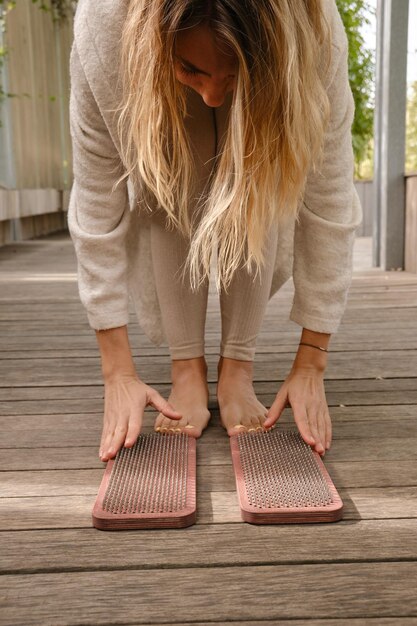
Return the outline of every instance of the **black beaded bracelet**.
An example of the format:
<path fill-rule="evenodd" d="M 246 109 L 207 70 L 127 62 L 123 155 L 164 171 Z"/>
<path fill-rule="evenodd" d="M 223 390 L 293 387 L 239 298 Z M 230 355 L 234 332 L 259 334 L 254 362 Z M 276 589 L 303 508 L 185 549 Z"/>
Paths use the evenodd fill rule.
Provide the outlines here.
<path fill-rule="evenodd" d="M 315 348 L 321 351 L 327 352 L 329 351 L 325 348 L 311 344 L 310 343 L 300 342 L 299 345 L 303 345 Z"/>

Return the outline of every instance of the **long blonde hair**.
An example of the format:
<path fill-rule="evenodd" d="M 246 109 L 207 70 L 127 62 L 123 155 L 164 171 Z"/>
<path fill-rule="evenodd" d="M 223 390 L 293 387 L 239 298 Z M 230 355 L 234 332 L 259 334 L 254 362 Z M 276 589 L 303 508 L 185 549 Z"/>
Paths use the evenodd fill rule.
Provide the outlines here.
<path fill-rule="evenodd" d="M 130 0 L 121 40 L 121 72 L 123 95 L 118 122 L 122 156 L 126 169 L 124 176 L 137 180 L 156 197 L 158 205 L 166 211 L 168 227 L 177 228 L 191 240 L 187 264 L 193 289 L 197 288 L 209 274 L 211 254 L 217 246 L 217 287 L 227 290 L 234 272 L 243 263 L 251 273 L 253 264 L 257 272 L 264 263 L 263 245 L 267 231 L 283 218 L 296 216 L 310 167 L 317 168 L 322 157 L 324 133 L 329 116 L 330 108 L 321 68 L 330 66 L 331 29 L 326 18 L 322 0 Z M 194 229 L 187 209 L 193 182 L 193 161 L 184 122 L 186 112 L 186 91 L 174 74 L 174 52 L 176 36 L 180 29 L 207 22 L 218 39 L 231 47 L 238 59 L 238 70 L 224 146 L 212 175 L 209 194 L 204 200 L 204 210 L 198 226 Z"/>

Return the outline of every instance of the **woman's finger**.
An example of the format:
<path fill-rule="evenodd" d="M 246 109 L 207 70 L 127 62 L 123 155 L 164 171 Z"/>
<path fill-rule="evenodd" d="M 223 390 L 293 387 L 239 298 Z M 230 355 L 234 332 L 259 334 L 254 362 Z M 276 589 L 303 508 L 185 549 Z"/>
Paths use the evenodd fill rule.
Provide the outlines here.
<path fill-rule="evenodd" d="M 138 406 L 133 408 L 132 408 L 129 420 L 128 428 L 125 440 L 125 447 L 130 447 L 134 445 L 140 433 L 143 421 L 144 406 Z"/>
<path fill-rule="evenodd" d="M 130 407 L 121 402 L 122 395 L 119 389 L 115 387 L 107 396 L 107 404 L 105 408 L 105 418 L 107 429 L 107 434 L 103 446 L 104 460 L 114 457 L 124 441 L 127 431 L 130 412 Z"/>
<path fill-rule="evenodd" d="M 105 386 L 104 405 L 103 427 L 100 445 L 100 450 L 103 455 L 109 448 L 112 437 L 112 435 L 117 423 L 118 403 L 118 399 L 113 386 Z"/>
<path fill-rule="evenodd" d="M 326 448 L 326 427 L 325 412 L 324 408 L 321 408 L 319 413 L 318 414 L 318 428 L 320 436 L 320 438 L 324 451 Z"/>
<path fill-rule="evenodd" d="M 315 436 L 312 431 L 308 420 L 306 408 L 304 404 L 293 403 L 292 407 L 294 418 L 300 433 L 305 442 L 311 445 L 315 445 L 317 442 L 317 433 Z"/>
<path fill-rule="evenodd" d="M 151 388 L 151 390 L 148 394 L 148 403 L 158 410 L 166 416 L 172 419 L 180 420 L 182 418 L 182 414 L 175 410 L 170 403 L 166 400 L 155 390 Z"/>
<path fill-rule="evenodd" d="M 322 422 L 322 413 L 320 405 L 312 405 L 307 408 L 307 415 L 310 426 L 311 431 L 316 440 L 316 451 L 322 453 L 325 449 L 325 438 L 324 425 Z"/>
<path fill-rule="evenodd" d="M 107 451 L 110 445 L 110 442 L 112 438 L 112 434 L 116 425 L 116 419 L 112 418 L 114 414 L 113 410 L 110 415 L 106 412 L 104 416 L 104 422 L 101 439 L 100 445 L 100 449 L 101 455 Z"/>
<path fill-rule="evenodd" d="M 327 449 L 329 449 L 331 444 L 332 438 L 332 426 L 331 419 L 328 408 L 327 406 L 326 409 L 324 413 L 324 417 L 326 426 L 326 431 L 325 444 Z"/>
<path fill-rule="evenodd" d="M 104 461 L 107 456 L 108 451 L 110 447 L 110 443 L 112 439 L 112 431 L 107 430 L 105 436 L 102 441 L 100 448 L 101 452 L 101 456 L 105 458 L 103 459 Z"/>
<path fill-rule="evenodd" d="M 108 450 L 110 457 L 115 456 L 117 452 L 120 448 L 125 440 L 128 429 L 128 418 L 127 416 L 123 419 L 118 420 L 117 424 L 112 435 Z"/>
<path fill-rule="evenodd" d="M 279 418 L 287 403 L 287 394 L 285 389 L 281 389 L 278 393 L 273 403 L 267 413 L 266 419 L 263 425 L 264 427 L 268 428 L 274 424 Z"/>
<path fill-rule="evenodd" d="M 324 452 L 324 446 L 322 446 L 321 437 L 318 424 L 319 421 L 318 416 L 317 408 L 308 407 L 306 410 L 308 423 L 309 423 L 310 430 L 315 440 L 315 449 L 319 452 Z"/>

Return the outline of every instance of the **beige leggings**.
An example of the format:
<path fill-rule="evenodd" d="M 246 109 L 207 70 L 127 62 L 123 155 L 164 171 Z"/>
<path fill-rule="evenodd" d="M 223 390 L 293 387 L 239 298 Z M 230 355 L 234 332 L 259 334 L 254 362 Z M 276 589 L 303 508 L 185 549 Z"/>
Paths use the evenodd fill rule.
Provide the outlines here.
<path fill-rule="evenodd" d="M 198 291 L 192 291 L 189 281 L 181 279 L 180 275 L 188 253 L 188 242 L 177 230 L 165 230 L 164 219 L 155 214 L 151 221 L 151 248 L 157 293 L 162 315 L 162 321 L 170 351 L 171 359 L 188 359 L 204 356 L 204 339 L 209 280 L 205 281 Z M 220 354 L 224 357 L 247 361 L 254 360 L 257 338 L 263 319 L 270 292 L 276 247 L 276 229 L 271 229 L 266 245 L 266 264 L 254 280 L 254 274 L 250 275 L 245 268 L 236 271 L 227 293 L 220 291 L 221 327 L 221 337 Z"/>
<path fill-rule="evenodd" d="M 177 230 L 165 230 L 165 211 L 158 210 L 151 216 L 151 246 L 156 288 L 162 315 L 162 321 L 172 359 L 188 359 L 204 356 L 204 335 L 209 284 L 207 280 L 197 292 L 192 292 L 189 282 L 182 282 L 180 275 L 188 253 L 188 242 Z M 257 275 L 256 279 L 244 268 L 235 272 L 227 294 L 220 291 L 221 324 L 222 322 L 220 354 L 225 357 L 249 361 L 254 359 L 256 342 L 269 297 L 276 252 L 277 229 L 272 229 L 265 243 L 265 266 Z M 198 138 L 193 145 L 197 179 L 196 196 L 207 191 L 215 158 L 223 144 L 231 101 L 230 93 L 223 105 L 215 109 L 206 106 L 200 96 L 189 89 L 186 122 L 191 137 Z M 192 200 L 189 207 L 195 223 L 195 206 Z"/>

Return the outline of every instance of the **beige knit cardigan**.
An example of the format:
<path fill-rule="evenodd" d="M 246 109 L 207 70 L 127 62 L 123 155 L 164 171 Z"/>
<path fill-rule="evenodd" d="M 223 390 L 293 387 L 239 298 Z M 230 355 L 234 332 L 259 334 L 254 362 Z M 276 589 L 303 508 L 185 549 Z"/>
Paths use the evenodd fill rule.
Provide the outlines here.
<path fill-rule="evenodd" d="M 139 323 L 150 339 L 157 345 L 165 340 L 156 290 L 150 248 L 150 222 L 138 209 L 128 183 L 120 185 L 113 193 L 111 188 L 123 169 L 114 113 L 120 95 L 118 59 L 120 35 L 129 0 L 80 0 L 75 19 L 75 35 L 70 64 L 71 80 L 70 119 L 73 148 L 74 179 L 68 214 L 68 226 L 77 256 L 79 296 L 86 310 L 90 327 L 97 330 L 124 326 L 129 322 L 128 297 L 132 298 Z M 299 221 L 291 220 L 279 228 L 271 296 L 293 275 L 295 292 L 290 319 L 303 327 L 319 332 L 334 333 L 339 326 L 345 307 L 352 274 L 352 252 L 355 230 L 362 220 L 362 209 L 353 181 L 353 156 L 351 130 L 354 111 L 354 102 L 348 79 L 347 37 L 334 0 L 324 0 L 331 19 L 333 38 L 331 66 L 325 77 L 332 113 L 325 140 L 325 155 L 320 174 L 309 172 L 305 194 L 300 205 Z M 194 139 L 198 143 L 198 127 Z"/>

